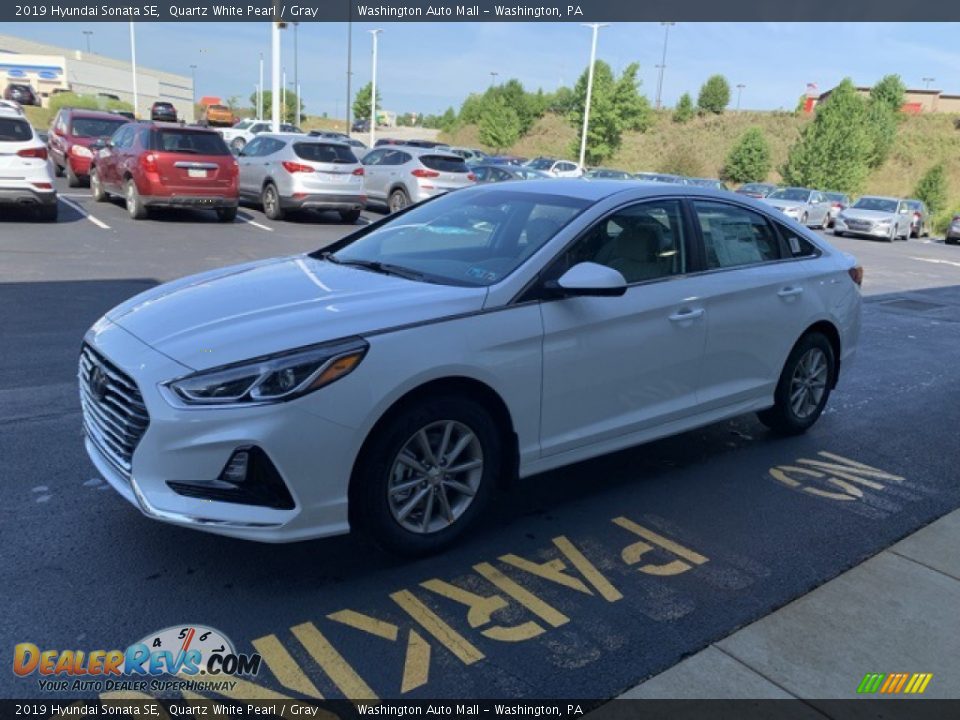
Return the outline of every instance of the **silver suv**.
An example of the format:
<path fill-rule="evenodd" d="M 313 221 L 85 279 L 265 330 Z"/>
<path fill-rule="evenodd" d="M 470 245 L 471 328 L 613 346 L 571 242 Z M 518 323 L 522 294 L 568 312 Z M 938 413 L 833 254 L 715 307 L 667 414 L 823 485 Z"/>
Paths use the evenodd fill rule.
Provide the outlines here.
<path fill-rule="evenodd" d="M 364 183 L 364 171 L 350 146 L 343 142 L 293 133 L 261 133 L 248 143 L 239 154 L 239 192 L 241 199 L 260 203 L 267 217 L 274 220 L 281 220 L 287 211 L 309 209 L 338 211 L 344 223 L 356 223 L 365 206 Z"/>
<path fill-rule="evenodd" d="M 413 203 L 460 188 L 473 185 L 477 180 L 463 158 L 445 149 L 411 147 L 406 145 L 378 147 L 368 152 L 362 159 L 364 171 L 364 185 L 369 201 L 387 205 L 391 213 L 399 211 Z"/>

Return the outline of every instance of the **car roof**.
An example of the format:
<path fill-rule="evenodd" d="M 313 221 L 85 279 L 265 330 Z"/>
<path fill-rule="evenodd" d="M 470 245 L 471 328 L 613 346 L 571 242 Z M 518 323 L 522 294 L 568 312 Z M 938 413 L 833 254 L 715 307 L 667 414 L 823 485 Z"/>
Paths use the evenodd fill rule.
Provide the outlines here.
<path fill-rule="evenodd" d="M 270 133 L 261 133 L 256 137 L 268 137 L 282 140 L 297 139 L 302 141 L 327 144 L 331 144 L 346 147 L 351 146 L 343 140 L 319 135 L 314 135 L 307 133 L 300 133 L 284 132 L 274 133 Z"/>
<path fill-rule="evenodd" d="M 63 110 L 76 117 L 88 117 L 106 119 L 117 119 L 117 115 L 108 111 L 104 111 L 80 108 L 63 108 Z"/>
<path fill-rule="evenodd" d="M 0 104 L 0 116 L 9 117 L 18 119 L 26 121 L 25 115 L 16 108 L 5 105 Z"/>
<path fill-rule="evenodd" d="M 487 189 L 498 188 L 508 192 L 541 193 L 547 195 L 562 195 L 595 203 L 611 196 L 623 193 L 630 193 L 638 198 L 661 196 L 667 194 L 671 196 L 692 196 L 728 199 L 735 197 L 731 193 L 711 188 L 680 185 L 651 184 L 638 181 L 603 179 L 587 182 L 580 178 L 546 178 L 528 180 L 521 183 L 501 183 L 478 185 L 477 189 Z"/>

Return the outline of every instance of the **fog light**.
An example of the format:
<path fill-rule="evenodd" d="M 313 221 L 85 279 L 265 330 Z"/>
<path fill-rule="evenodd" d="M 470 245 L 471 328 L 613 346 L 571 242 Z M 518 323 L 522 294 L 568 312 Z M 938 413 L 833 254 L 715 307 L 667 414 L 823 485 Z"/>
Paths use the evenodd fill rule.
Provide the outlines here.
<path fill-rule="evenodd" d="M 220 479 L 235 484 L 241 484 L 246 480 L 247 476 L 249 460 L 249 452 L 246 450 L 237 450 L 231 458 L 221 474 Z"/>

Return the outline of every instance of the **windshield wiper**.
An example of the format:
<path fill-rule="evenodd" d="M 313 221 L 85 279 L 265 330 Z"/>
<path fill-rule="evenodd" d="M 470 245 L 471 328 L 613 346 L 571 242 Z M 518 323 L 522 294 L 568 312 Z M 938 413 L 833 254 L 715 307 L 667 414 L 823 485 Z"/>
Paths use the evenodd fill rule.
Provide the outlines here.
<path fill-rule="evenodd" d="M 396 276 L 411 280 L 424 281 L 424 274 L 414 270 L 400 266 L 376 261 L 356 259 L 341 259 L 329 252 L 321 253 L 320 258 L 337 264 L 361 268 L 383 274 Z"/>

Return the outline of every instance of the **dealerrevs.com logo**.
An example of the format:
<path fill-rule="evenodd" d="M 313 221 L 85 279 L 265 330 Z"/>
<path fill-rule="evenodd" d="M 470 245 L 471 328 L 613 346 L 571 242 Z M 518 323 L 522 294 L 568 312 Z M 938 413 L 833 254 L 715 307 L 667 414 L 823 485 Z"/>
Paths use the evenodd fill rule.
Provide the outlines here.
<path fill-rule="evenodd" d="M 27 642 L 17 644 L 14 649 L 13 672 L 23 678 L 37 676 L 40 691 L 178 690 L 187 687 L 201 689 L 205 685 L 230 685 L 229 681 L 214 681 L 214 677 L 255 676 L 260 670 L 261 657 L 258 653 L 244 654 L 237 653 L 230 639 L 218 630 L 202 625 L 172 626 L 147 636 L 123 650 L 117 649 L 104 650 L 42 649 L 36 644 Z M 189 680 L 159 681 L 162 676 L 178 676 Z"/>

